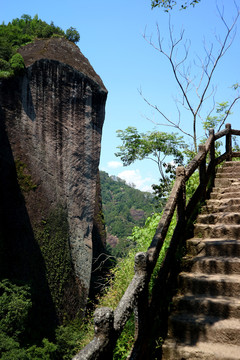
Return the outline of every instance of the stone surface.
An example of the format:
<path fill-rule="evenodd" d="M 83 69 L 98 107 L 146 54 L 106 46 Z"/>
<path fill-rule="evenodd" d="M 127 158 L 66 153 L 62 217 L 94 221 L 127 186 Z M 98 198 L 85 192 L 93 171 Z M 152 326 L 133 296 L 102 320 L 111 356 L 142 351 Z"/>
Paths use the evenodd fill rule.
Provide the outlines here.
<path fill-rule="evenodd" d="M 0 81 L 0 114 L 2 137 L 5 141 L 1 143 L 1 158 L 6 160 L 8 155 L 9 159 L 6 163 L 2 183 L 7 183 L 8 166 L 12 160 L 11 155 L 15 160 L 21 160 L 26 166 L 27 173 L 31 175 L 32 182 L 37 185 L 36 190 L 25 194 L 26 213 L 29 218 L 32 227 L 39 226 L 51 210 L 59 204 L 67 210 L 70 233 L 69 243 L 71 255 L 78 292 L 83 302 L 78 306 L 83 306 L 88 296 L 92 263 L 92 236 L 98 166 L 99 162 L 102 129 L 105 113 L 105 106 L 107 91 L 99 77 L 75 44 L 69 42 L 65 39 L 56 39 L 39 40 L 19 50 L 25 61 L 26 69 L 23 75 L 10 79 Z"/>

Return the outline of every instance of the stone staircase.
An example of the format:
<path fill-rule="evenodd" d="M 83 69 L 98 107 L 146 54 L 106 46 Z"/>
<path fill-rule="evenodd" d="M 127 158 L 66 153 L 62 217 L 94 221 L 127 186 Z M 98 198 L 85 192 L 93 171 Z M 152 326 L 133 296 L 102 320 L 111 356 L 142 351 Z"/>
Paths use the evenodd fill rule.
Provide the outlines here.
<path fill-rule="evenodd" d="M 211 360 L 216 359 L 221 360 L 240 359 L 240 162 L 233 161 L 224 163 L 222 168 L 218 169 L 215 181 L 215 186 L 210 198 L 206 203 L 197 219 L 194 230 L 194 238 L 187 241 L 187 255 L 184 259 L 183 264 L 184 271 L 179 275 L 179 292 L 173 301 L 173 311 L 169 319 L 168 336 L 163 346 L 163 360 L 194 360 L 198 359 Z"/>

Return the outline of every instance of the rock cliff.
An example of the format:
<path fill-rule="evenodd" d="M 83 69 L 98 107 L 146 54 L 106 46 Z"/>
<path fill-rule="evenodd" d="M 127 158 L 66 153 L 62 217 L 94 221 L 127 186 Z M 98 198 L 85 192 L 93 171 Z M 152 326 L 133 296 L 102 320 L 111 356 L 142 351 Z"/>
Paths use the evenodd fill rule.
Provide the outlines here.
<path fill-rule="evenodd" d="M 1 211 L 2 246 L 1 254 L 8 252 L 10 260 L 5 265 L 12 274 L 12 278 L 19 277 L 20 272 L 29 281 L 41 281 L 48 290 L 59 317 L 65 312 L 75 315 L 84 305 L 89 292 L 91 274 L 93 242 L 92 235 L 102 128 L 105 114 L 105 106 L 107 91 L 101 80 L 77 46 L 62 38 L 52 38 L 45 40 L 38 40 L 18 50 L 24 59 L 26 68 L 24 73 L 15 78 L 0 80 L 0 118 L 1 194 L 2 198 Z M 94 244 L 96 249 L 103 248 L 102 239 L 97 238 L 100 245 Z M 15 180 L 17 169 L 18 185 Z M 41 275 L 45 271 L 45 278 Z"/>

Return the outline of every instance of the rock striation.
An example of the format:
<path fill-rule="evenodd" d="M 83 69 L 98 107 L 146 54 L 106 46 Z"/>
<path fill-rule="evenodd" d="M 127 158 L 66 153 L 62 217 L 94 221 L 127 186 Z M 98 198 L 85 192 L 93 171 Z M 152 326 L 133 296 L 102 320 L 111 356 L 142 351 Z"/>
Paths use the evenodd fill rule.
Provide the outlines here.
<path fill-rule="evenodd" d="M 100 153 L 102 128 L 104 120 L 107 91 L 102 81 L 76 45 L 62 38 L 41 39 L 25 46 L 18 51 L 24 58 L 26 68 L 24 73 L 12 79 L 5 79 L 0 81 L 0 107 L 1 135 L 0 154 L 2 163 L 1 186 L 6 186 L 10 172 L 14 178 L 13 160 L 24 164 L 24 175 L 27 179 L 31 179 L 32 189 L 28 191 L 21 191 L 24 196 L 24 207 L 34 234 L 41 228 L 50 214 L 60 207 L 65 211 L 69 228 L 69 246 L 73 271 L 69 292 L 75 287 L 77 293 L 73 297 L 79 296 L 81 300 L 76 306 L 75 313 L 84 306 L 89 292 L 91 274 L 93 241 L 92 236 L 96 191 L 96 186 Z M 1 212 L 7 216 L 6 211 L 2 207 Z M 41 251 L 41 240 L 37 245 Z M 8 214 L 12 213 L 14 209 L 10 209 Z M 6 197 L 5 206 L 8 202 Z M 8 228 L 5 233 L 9 232 Z"/>

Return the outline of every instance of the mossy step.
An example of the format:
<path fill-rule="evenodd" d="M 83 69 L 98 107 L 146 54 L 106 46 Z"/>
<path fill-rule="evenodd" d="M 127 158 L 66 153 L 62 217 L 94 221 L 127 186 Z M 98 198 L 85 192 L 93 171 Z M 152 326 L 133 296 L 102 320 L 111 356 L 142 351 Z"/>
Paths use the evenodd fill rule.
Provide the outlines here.
<path fill-rule="evenodd" d="M 211 275 L 200 273 L 189 273 L 183 272 L 179 274 L 179 286 L 185 294 L 190 295 L 221 296 L 236 297 L 240 297 L 240 279 L 239 275 L 233 275 L 217 274 Z"/>
<path fill-rule="evenodd" d="M 221 318 L 235 318 L 240 319 L 240 302 L 238 298 L 222 296 L 201 296 L 185 295 L 183 296 L 179 296 L 174 299 L 173 305 L 173 309 L 177 309 L 180 312 L 188 312 L 198 314 L 202 314 L 214 316 L 221 316 Z"/>
<path fill-rule="evenodd" d="M 194 236 L 198 237 L 199 238 L 216 238 L 235 239 L 240 239 L 240 224 L 236 225 L 216 224 L 201 224 L 197 223 L 194 227 Z"/>
<path fill-rule="evenodd" d="M 187 249 L 188 254 L 195 256 L 195 255 L 210 256 L 240 256 L 240 240 L 226 239 L 209 239 L 191 238 L 193 239 L 189 239 L 186 243 Z"/>
<path fill-rule="evenodd" d="M 175 343 L 171 340 L 167 340 L 163 346 L 163 353 L 162 360 L 239 360 L 240 346 L 236 345 L 230 345 L 219 343 L 211 343 L 199 342 L 192 346 L 183 345 Z"/>
<path fill-rule="evenodd" d="M 240 274 L 240 257 L 233 257 L 221 256 L 217 257 L 209 256 L 196 256 L 192 258 L 187 257 L 183 259 L 184 261 L 184 266 L 182 270 L 194 273 L 215 274 L 231 274 L 229 275 Z"/>

